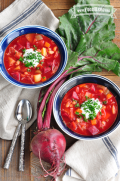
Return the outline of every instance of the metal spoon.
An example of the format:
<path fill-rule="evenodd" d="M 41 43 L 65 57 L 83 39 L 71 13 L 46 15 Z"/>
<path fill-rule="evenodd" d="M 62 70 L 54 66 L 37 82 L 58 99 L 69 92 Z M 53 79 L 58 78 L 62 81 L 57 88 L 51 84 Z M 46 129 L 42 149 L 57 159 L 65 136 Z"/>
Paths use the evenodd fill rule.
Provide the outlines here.
<path fill-rule="evenodd" d="M 24 154 L 25 138 L 25 125 L 29 120 L 30 122 L 30 120 L 32 116 L 32 107 L 29 101 L 24 99 L 19 102 L 17 107 L 16 112 L 15 114 L 19 124 L 18 125 L 17 127 L 14 135 L 13 138 L 9 151 L 7 157 L 5 161 L 4 168 L 7 169 L 8 169 L 11 161 L 12 157 L 16 142 L 17 138 L 18 135 L 20 130 L 21 125 L 22 123 L 22 127 L 21 144 L 20 154 L 19 165 L 19 171 L 24 171 Z"/>
<path fill-rule="evenodd" d="M 21 100 L 21 106 L 22 110 L 18 109 L 18 111 L 16 113 L 17 120 L 19 117 L 19 115 L 23 115 L 21 116 L 22 120 L 22 126 L 21 141 L 20 153 L 19 162 L 19 171 L 24 171 L 24 156 L 25 140 L 25 131 L 26 123 L 29 122 L 32 116 L 32 107 L 29 101 L 25 99 Z"/>

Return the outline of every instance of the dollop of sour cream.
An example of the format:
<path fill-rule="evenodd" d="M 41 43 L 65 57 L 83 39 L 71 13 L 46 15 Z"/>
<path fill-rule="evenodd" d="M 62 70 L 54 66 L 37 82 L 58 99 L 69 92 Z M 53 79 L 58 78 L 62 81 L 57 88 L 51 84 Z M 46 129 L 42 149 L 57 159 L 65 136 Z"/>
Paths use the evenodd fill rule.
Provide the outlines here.
<path fill-rule="evenodd" d="M 40 52 L 37 51 L 32 49 L 31 47 L 30 49 L 26 49 L 23 55 L 23 63 L 24 63 L 26 67 L 35 67 L 39 64 L 40 60 L 44 59 L 44 55 L 43 57 Z"/>
<path fill-rule="evenodd" d="M 102 106 L 101 102 L 97 99 L 92 98 L 90 99 L 89 99 L 82 103 L 81 106 L 82 113 L 85 117 L 87 119 L 92 119 L 90 118 L 94 119 L 98 113 L 100 111 L 101 111 Z"/>

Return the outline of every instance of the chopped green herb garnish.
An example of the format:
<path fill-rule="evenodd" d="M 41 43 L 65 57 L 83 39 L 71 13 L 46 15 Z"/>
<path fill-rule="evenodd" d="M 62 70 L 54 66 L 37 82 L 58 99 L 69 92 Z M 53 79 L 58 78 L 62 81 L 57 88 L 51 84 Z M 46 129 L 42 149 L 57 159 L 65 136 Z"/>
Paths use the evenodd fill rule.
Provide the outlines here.
<path fill-rule="evenodd" d="M 42 64 L 45 62 L 40 62 Z"/>
<path fill-rule="evenodd" d="M 89 97 L 87 96 L 84 97 L 87 99 L 89 99 Z"/>
<path fill-rule="evenodd" d="M 79 115 L 79 112 L 76 111 L 75 114 L 78 115 Z"/>
<path fill-rule="evenodd" d="M 27 69 L 27 72 L 30 72 L 31 70 L 32 69 Z"/>
<path fill-rule="evenodd" d="M 19 61 L 23 62 L 23 57 L 21 57 L 20 56 Z"/>
<path fill-rule="evenodd" d="M 100 110 L 100 115 L 102 115 L 102 112 Z"/>
<path fill-rule="evenodd" d="M 41 69 L 39 68 L 41 67 L 36 67 L 37 70 Z"/>
<path fill-rule="evenodd" d="M 107 101 L 103 101 L 103 104 L 107 104 Z"/>
<path fill-rule="evenodd" d="M 37 47 L 34 45 L 33 44 L 34 50 L 37 50 Z"/>
<path fill-rule="evenodd" d="M 42 61 L 42 56 L 40 52 L 35 51 L 31 50 L 30 52 L 28 48 L 25 52 L 25 54 L 23 56 L 23 60 L 22 61 L 25 65 L 27 67 L 33 67 L 38 65 L 40 61 L 41 59 Z"/>
<path fill-rule="evenodd" d="M 102 106 L 99 101 L 98 99 L 88 98 L 90 99 L 88 99 L 84 102 L 81 104 L 82 114 L 84 117 L 90 120 L 92 120 L 96 117 L 98 112 L 101 111 Z"/>
<path fill-rule="evenodd" d="M 79 103 L 78 103 L 74 105 L 76 106 L 74 107 L 80 107 Z"/>
<path fill-rule="evenodd" d="M 83 117 L 85 117 L 85 114 L 82 114 Z"/>
<path fill-rule="evenodd" d="M 94 119 L 94 115 L 90 114 L 89 116 L 89 120 L 93 120 Z M 95 115 L 95 117 L 96 117 L 96 116 Z"/>
<path fill-rule="evenodd" d="M 23 51 L 21 52 L 25 53 L 26 49 L 27 48 L 21 50 Z"/>
<path fill-rule="evenodd" d="M 77 104 L 77 100 L 76 100 L 72 98 L 72 100 L 76 102 Z"/>
<path fill-rule="evenodd" d="M 44 77 L 41 78 L 45 79 L 45 75 Z"/>
<path fill-rule="evenodd" d="M 86 122 L 88 122 L 88 120 L 84 117 L 83 121 L 84 120 Z"/>

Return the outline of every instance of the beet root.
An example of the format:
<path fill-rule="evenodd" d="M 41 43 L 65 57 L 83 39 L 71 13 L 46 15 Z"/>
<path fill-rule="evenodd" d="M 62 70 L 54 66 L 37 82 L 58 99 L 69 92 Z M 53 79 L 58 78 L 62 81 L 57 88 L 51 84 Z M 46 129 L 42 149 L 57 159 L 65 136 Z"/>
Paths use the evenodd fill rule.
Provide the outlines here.
<path fill-rule="evenodd" d="M 41 161 L 42 160 L 46 162 L 50 163 L 51 167 L 51 173 L 48 173 L 46 170 L 47 175 L 53 176 L 55 179 L 60 173 L 59 168 L 60 170 L 60 163 L 63 161 L 61 161 L 66 148 L 66 141 L 62 133 L 55 129 L 47 129 L 49 130 L 42 131 L 35 135 L 31 142 L 31 149 L 34 154 L 40 159 L 40 162 L 43 168 Z M 45 172 L 45 169 L 44 170 Z"/>

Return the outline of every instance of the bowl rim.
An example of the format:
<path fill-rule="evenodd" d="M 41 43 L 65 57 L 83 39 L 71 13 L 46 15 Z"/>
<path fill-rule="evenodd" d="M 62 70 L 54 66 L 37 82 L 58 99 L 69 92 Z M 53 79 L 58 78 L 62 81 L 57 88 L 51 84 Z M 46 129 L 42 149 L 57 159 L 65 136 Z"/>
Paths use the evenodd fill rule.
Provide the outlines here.
<path fill-rule="evenodd" d="M 104 133 L 106 132 L 100 133 L 102 134 L 97 136 L 97 134 L 95 138 L 94 136 L 92 137 L 85 137 L 84 135 L 80 135 L 76 133 L 75 135 L 70 132 L 69 129 L 66 129 L 64 124 L 61 123 L 60 117 L 57 111 L 56 110 L 56 102 L 60 93 L 62 89 L 66 87 L 69 82 L 70 84 L 70 82 L 75 80 L 79 78 L 80 79 L 84 77 L 93 77 L 91 78 L 95 77 L 100 78 L 105 80 L 114 86 L 116 90 L 120 93 L 120 89 L 114 82 L 107 78 L 103 76 L 95 74 L 85 74 L 77 76 L 76 76 L 66 81 L 58 90 L 55 95 L 53 103 L 53 114 L 56 122 L 62 131 L 65 132 L 65 133 L 73 138 L 80 140 L 87 140 L 85 141 L 97 140 L 105 137 L 112 133 L 118 126 L 119 126 L 120 122 L 119 120 L 118 122 L 112 130 L 109 130 L 109 132 Z M 68 92 L 71 88 L 67 91 Z"/>
<path fill-rule="evenodd" d="M 62 39 L 57 33 L 50 29 L 44 26 L 36 25 L 25 25 L 27 26 L 22 26 L 15 29 L 11 31 L 4 37 L 0 43 L 0 51 L 1 49 L 1 48 L 4 42 L 8 37 L 9 36 L 15 32 L 23 29 L 36 28 L 44 30 L 51 33 L 57 37 L 61 45 L 63 45 L 64 54 L 65 58 L 62 66 L 58 73 L 57 75 L 56 73 L 56 76 L 52 78 L 52 77 L 46 81 L 42 83 L 33 85 L 34 84 L 26 84 L 16 81 L 18 82 L 14 82 L 14 80 L 12 80 L 6 75 L 5 74 L 3 70 L 2 72 L 1 66 L 2 64 L 0 60 L 0 72 L 3 77 L 10 83 L 16 86 L 23 88 L 32 89 L 37 88 L 41 88 L 46 86 L 52 83 L 61 75 L 65 68 L 67 63 L 68 55 L 67 48 L 63 40 Z M 5 53 L 2 50 L 0 53 L 3 54 Z M 53 77 L 55 75 L 54 73 Z"/>

